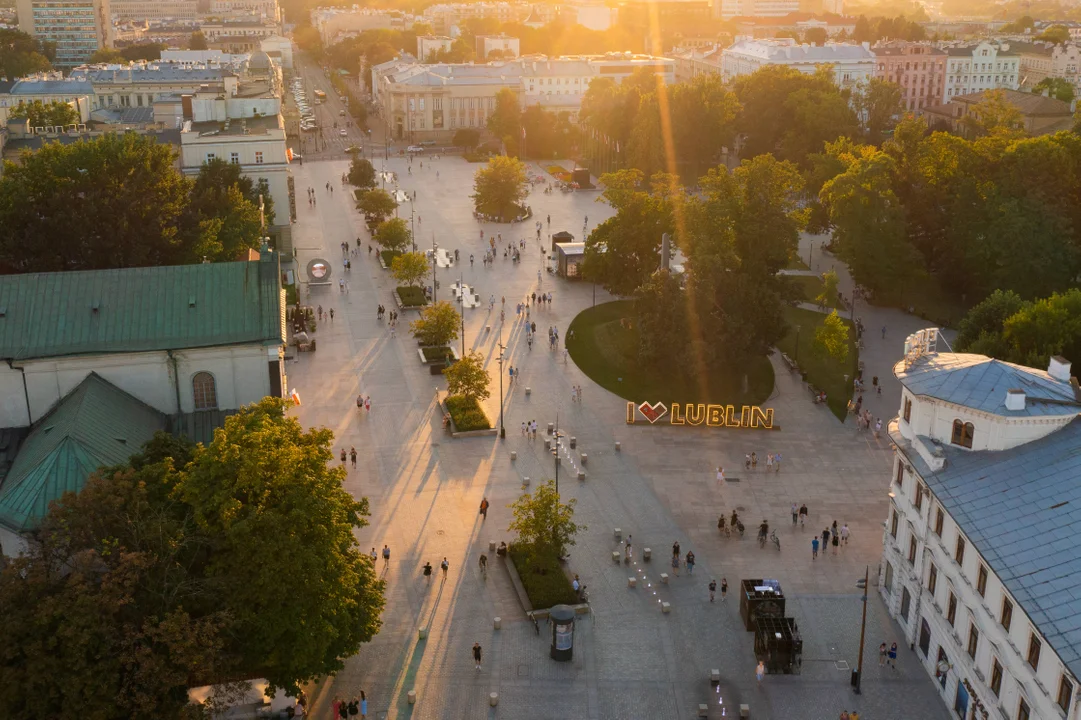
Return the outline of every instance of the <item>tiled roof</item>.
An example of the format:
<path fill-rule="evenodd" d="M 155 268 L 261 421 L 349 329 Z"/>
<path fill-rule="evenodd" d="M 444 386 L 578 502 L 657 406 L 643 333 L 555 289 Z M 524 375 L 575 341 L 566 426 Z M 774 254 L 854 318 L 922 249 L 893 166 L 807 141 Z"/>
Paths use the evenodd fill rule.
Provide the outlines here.
<path fill-rule="evenodd" d="M 1058 416 L 1076 414 L 1081 408 L 1069 383 L 1053 378 L 1046 372 L 989 358 L 983 355 L 954 353 L 931 353 L 920 358 L 906 370 L 902 361 L 895 369 L 895 374 L 905 388 L 916 395 L 930 397 L 976 410 L 1009 417 L 1044 416 Z M 1005 398 L 1009 389 L 1022 389 L 1026 395 L 1025 409 L 1016 411 L 1005 409 Z"/>
<path fill-rule="evenodd" d="M 1043 438 L 1003 451 L 970 452 L 949 446 L 939 446 L 947 459 L 943 470 L 932 471 L 915 451 L 905 453 L 935 496 L 1074 676 L 1081 677 L 1081 482 L 1081 417 Z M 930 445 L 930 438 L 920 439 Z"/>
<path fill-rule="evenodd" d="M 272 346 L 283 343 L 283 309 L 276 257 L 269 256 L 266 262 L 233 262 L 106 270 L 8 275 L 0 277 L 0 359 L 20 359 L 148 351 L 258 343 Z"/>
<path fill-rule="evenodd" d="M 160 430 L 166 429 L 166 416 L 92 372 L 31 429 L 0 488 L 0 523 L 18 533 L 37 527 L 47 512 L 50 503 L 69 491 L 80 491 L 90 475 L 100 467 L 124 463 Z"/>

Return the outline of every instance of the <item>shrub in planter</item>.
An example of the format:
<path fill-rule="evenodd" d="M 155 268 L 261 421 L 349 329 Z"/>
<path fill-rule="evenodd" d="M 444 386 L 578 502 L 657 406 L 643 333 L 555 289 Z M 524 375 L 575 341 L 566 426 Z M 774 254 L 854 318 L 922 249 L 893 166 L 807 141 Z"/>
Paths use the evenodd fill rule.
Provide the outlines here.
<path fill-rule="evenodd" d="M 571 584 L 557 559 L 551 558 L 539 558 L 529 553 L 519 542 L 509 546 L 508 555 L 513 563 L 532 606 L 537 609 L 544 609 L 560 604 L 576 604 L 578 600 Z"/>
<path fill-rule="evenodd" d="M 419 307 L 425 305 L 427 301 L 422 289 L 414 286 L 399 286 L 397 289 L 403 307 Z"/>
<path fill-rule="evenodd" d="M 484 430 L 491 429 L 491 423 L 475 398 L 452 395 L 445 398 L 445 404 L 458 432 L 466 432 L 476 430 Z"/>
<path fill-rule="evenodd" d="M 453 359 L 453 354 L 450 348 L 446 346 L 437 346 L 435 347 L 422 347 L 421 351 L 426 361 L 433 363 L 444 363 L 449 358 Z"/>

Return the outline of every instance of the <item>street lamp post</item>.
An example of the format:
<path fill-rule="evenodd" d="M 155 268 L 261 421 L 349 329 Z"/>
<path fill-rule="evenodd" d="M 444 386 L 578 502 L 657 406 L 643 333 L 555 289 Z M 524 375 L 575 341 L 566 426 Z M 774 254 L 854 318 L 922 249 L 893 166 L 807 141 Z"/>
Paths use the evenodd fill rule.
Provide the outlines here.
<path fill-rule="evenodd" d="M 814 244 L 812 240 L 809 244 L 809 252 L 808 265 L 809 269 L 813 270 L 812 260 L 813 254 Z"/>
<path fill-rule="evenodd" d="M 437 254 L 438 246 L 434 237 L 434 232 L 433 234 L 433 253 L 432 257 L 433 263 L 433 303 L 437 302 L 438 285 L 437 270 Z"/>
<path fill-rule="evenodd" d="M 555 492 L 558 500 L 559 492 L 559 472 L 560 462 L 558 454 L 559 446 L 559 427 L 558 422 L 559 418 L 559 414 L 557 409 L 555 426 L 554 443 L 552 451 L 554 458 Z"/>
<path fill-rule="evenodd" d="M 861 694 L 862 667 L 864 648 L 866 623 L 867 601 L 867 589 L 869 577 L 869 566 L 865 566 L 865 578 L 861 581 L 857 581 L 857 586 L 863 590 L 862 599 L 863 606 L 862 611 L 860 643 L 857 668 L 852 679 L 855 694 Z"/>
<path fill-rule="evenodd" d="M 500 387 L 500 438 L 505 439 L 504 414 L 503 381 L 503 371 L 504 353 L 505 347 L 502 343 L 502 323 L 500 327 L 499 344 L 498 342 L 499 354 L 498 359 L 499 365 Z"/>
<path fill-rule="evenodd" d="M 795 327 L 796 331 L 795 355 L 794 360 L 795 364 L 798 365 L 799 342 L 801 326 L 797 324 Z"/>
<path fill-rule="evenodd" d="M 461 333 L 462 349 L 462 358 L 465 358 L 466 354 L 466 346 L 464 322 L 464 277 L 460 272 L 459 288 L 460 310 Z"/>

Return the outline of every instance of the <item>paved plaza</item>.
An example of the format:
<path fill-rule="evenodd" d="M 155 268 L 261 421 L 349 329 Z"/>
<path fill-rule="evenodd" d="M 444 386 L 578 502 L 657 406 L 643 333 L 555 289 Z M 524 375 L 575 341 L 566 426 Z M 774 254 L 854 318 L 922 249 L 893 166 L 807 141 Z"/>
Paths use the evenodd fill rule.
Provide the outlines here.
<path fill-rule="evenodd" d="M 304 402 L 296 411 L 301 423 L 333 429 L 338 447 L 355 447 L 360 456 L 345 488 L 371 500 L 371 524 L 357 533 L 364 550 L 390 545 L 393 557 L 384 570 L 387 603 L 382 630 L 338 675 L 311 689 L 316 718 L 329 718 L 332 698 L 367 693 L 371 718 L 651 718 L 693 718 L 700 702 L 709 704 L 711 717 L 737 717 L 739 703 L 749 704 L 752 718 L 832 720 L 843 710 L 859 709 L 864 720 L 946 719 L 946 707 L 872 588 L 869 601 L 863 694 L 854 696 L 848 681 L 858 653 L 861 602 L 856 583 L 868 565 L 874 585 L 881 553 L 891 454 L 887 439 L 860 433 L 811 401 L 796 378 L 776 361 L 775 432 L 624 424 L 625 401 L 592 384 L 564 355 L 537 342 L 530 351 L 514 306 L 531 291 L 553 292 L 552 307 L 531 313 L 540 331 L 555 325 L 563 336 L 574 315 L 593 303 L 594 286 L 547 275 L 533 223 L 480 224 L 471 216 L 472 177 L 478 166 L 450 156 L 436 161 L 389 160 L 403 190 L 418 197 L 398 211 L 408 220 L 411 208 L 419 249 L 459 250 L 461 263 L 439 270 L 441 300 L 459 278 L 476 290 L 482 305 L 465 311 L 465 346 L 486 356 L 493 381 L 488 414 L 499 422 L 498 342 L 506 343 L 508 362 L 521 371 L 511 387 L 504 376 L 506 438 L 452 439 L 442 430 L 434 402 L 446 384 L 420 364 L 406 324 L 417 315 L 405 311 L 396 337 L 375 317 L 378 304 L 392 308 L 393 280 L 366 251 L 370 239 L 340 180 L 345 161 L 308 162 L 294 169 L 298 196 L 309 186 L 318 188 L 318 208 L 300 205 L 294 236 L 300 270 L 315 256 L 334 261 L 333 286 L 313 288 L 303 302 L 335 309 L 335 321 L 318 327 L 318 353 L 304 353 L 288 366 L 289 382 Z M 595 616 L 579 616 L 573 662 L 550 661 L 544 622 L 538 636 L 522 610 L 501 561 L 492 562 L 486 582 L 479 576 L 478 559 L 490 541 L 508 540 L 509 506 L 523 491 L 523 480 L 552 477 L 553 464 L 540 439 L 533 443 L 520 435 L 521 422 L 535 419 L 541 429 L 555 418 L 589 456 L 586 481 L 560 472 L 560 494 L 577 499 L 576 519 L 588 526 L 571 549 L 568 567 L 588 585 Z M 740 625 L 737 589 L 741 578 L 779 579 L 804 640 L 802 675 L 768 676 L 759 688 L 754 677 L 753 636 Z M 868 326 L 865 373 L 885 382 L 882 397 L 867 395 L 865 405 L 884 421 L 895 414 L 900 390 L 890 371 L 906 334 L 926 324 L 903 313 L 860 306 L 856 311 Z M 537 188 L 528 199 L 545 233 L 567 230 L 580 239 L 586 215 L 591 228 L 612 214 L 595 191 L 545 195 Z M 811 558 L 810 538 L 835 520 L 850 525 L 851 541 L 840 553 Z M 635 549 L 653 548 L 653 562 L 630 566 L 612 563 L 615 527 L 633 536 Z M 657 583 L 676 540 L 698 557 L 694 575 Z M 505 244 L 526 239 L 522 263 L 513 264 L 500 253 L 490 269 L 480 262 L 490 236 L 499 232 Z M 716 518 L 737 508 L 749 532 L 742 540 L 719 537 Z M 836 264 L 847 296 L 852 284 L 843 268 L 806 236 L 800 249 L 805 260 L 812 242 L 817 270 Z M 876 650 L 882 640 L 903 645 L 897 669 L 878 667 Z M 777 531 L 782 549 L 758 547 L 753 531 L 764 517 Z M 360 236 L 364 247 L 345 274 L 339 244 Z M 725 577 L 731 587 L 727 603 L 708 601 L 707 582 Z M 806 503 L 811 513 L 806 529 L 791 526 L 791 503 Z M 427 560 L 436 566 L 447 557 L 449 576 L 425 579 L 420 570 Z M 780 452 L 784 460 L 780 473 L 764 472 L 765 453 Z M 475 671 L 470 650 L 475 641 L 484 647 L 483 669 Z M 762 460 L 756 471 L 745 471 L 742 458 L 753 449 Z M 371 413 L 356 410 L 357 393 L 371 395 Z M 710 686 L 709 672 L 716 667 L 723 674 L 720 687 Z M 477 513 L 483 496 L 492 503 L 486 520 Z M 571 401 L 573 385 L 583 386 L 583 403 Z M 506 297 L 506 322 L 498 322 L 501 297 Z M 725 466 L 727 482 L 714 478 L 718 466 Z M 499 692 L 498 708 L 489 707 L 490 692 Z M 417 690 L 416 705 L 406 703 L 408 690 Z M 339 292 L 337 278 L 345 277 L 349 292 Z M 671 603 L 671 614 L 660 613 L 661 600 Z M 612 299 L 597 287 L 596 303 Z"/>

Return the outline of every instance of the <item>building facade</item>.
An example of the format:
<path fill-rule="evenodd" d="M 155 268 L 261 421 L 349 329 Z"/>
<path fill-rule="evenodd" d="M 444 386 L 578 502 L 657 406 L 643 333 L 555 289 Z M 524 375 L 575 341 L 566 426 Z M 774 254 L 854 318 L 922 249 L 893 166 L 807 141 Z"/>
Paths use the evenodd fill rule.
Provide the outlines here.
<path fill-rule="evenodd" d="M 54 64 L 59 67 L 69 68 L 87 61 L 92 54 L 99 49 L 112 47 L 114 35 L 109 0 L 17 0 L 19 29 L 42 40 L 56 44 L 56 58 Z"/>
<path fill-rule="evenodd" d="M 63 79 L 54 77 L 49 79 L 26 79 L 17 81 L 9 87 L 0 92 L 0 123 L 6 123 L 11 109 L 21 104 L 39 101 L 43 103 L 60 102 L 68 104 L 78 111 L 81 124 L 89 121 L 92 105 L 93 87 L 85 81 Z"/>
<path fill-rule="evenodd" d="M 1008 50 L 1008 44 L 1001 45 L 989 42 L 981 42 L 975 45 L 961 46 L 943 46 L 947 54 L 945 92 L 944 98 L 947 102 L 954 96 L 971 94 L 993 89 L 1004 89 L 1017 90 L 1019 86 L 1020 60 L 1019 55 Z"/>
<path fill-rule="evenodd" d="M 1021 115 L 1022 129 L 1030 135 L 1048 134 L 1072 129 L 1076 102 L 1068 103 L 1039 94 L 1027 93 L 1014 90 L 998 90 L 1003 96 L 1005 101 L 1016 108 Z M 953 97 L 945 104 L 924 108 L 921 112 L 933 128 L 944 129 L 963 134 L 967 132 L 969 123 L 979 119 L 980 105 L 985 99 L 986 91 L 967 95 Z"/>
<path fill-rule="evenodd" d="M 1081 89 L 1081 48 L 1074 44 L 1056 45 L 1049 43 L 1010 42 L 1009 47 L 1010 51 L 1017 54 L 1020 60 L 1020 70 L 1019 89 L 1029 90 L 1048 77 L 1064 79 L 1076 89 Z"/>
<path fill-rule="evenodd" d="M 155 21 L 170 20 L 193 22 L 198 19 L 198 5 L 197 0 L 164 0 L 160 1 L 148 0 L 110 0 L 110 12 L 114 21 L 120 23 L 135 21 L 151 20 Z"/>
<path fill-rule="evenodd" d="M 822 46 L 800 44 L 790 38 L 767 40 L 740 40 L 724 50 L 722 56 L 723 73 L 726 81 L 731 81 L 740 76 L 752 74 L 763 67 L 772 65 L 790 67 L 806 74 L 813 74 L 822 66 L 829 65 L 832 69 L 835 81 L 840 87 L 851 88 L 870 79 L 875 73 L 875 56 L 868 43 L 858 44 L 844 44 L 829 42 Z"/>
<path fill-rule="evenodd" d="M 718 16 L 726 20 L 738 17 L 750 18 L 777 17 L 783 17 L 797 12 L 801 9 L 799 0 L 715 0 L 715 7 Z"/>
<path fill-rule="evenodd" d="M 669 54 L 675 62 L 675 78 L 677 82 L 686 82 L 692 80 L 700 75 L 723 75 L 723 50 L 718 44 L 711 47 L 678 49 Z"/>
<path fill-rule="evenodd" d="M 422 62 L 426 62 L 433 53 L 449 52 L 453 44 L 454 40 L 447 36 L 421 35 L 417 37 L 417 56 Z"/>
<path fill-rule="evenodd" d="M 875 56 L 875 77 L 901 86 L 903 107 L 909 112 L 943 103 L 947 53 L 928 44 L 899 42 L 876 45 L 872 50 Z"/>
<path fill-rule="evenodd" d="M 324 46 L 331 46 L 343 38 L 354 36 L 366 30 L 389 29 L 406 29 L 412 26 L 412 19 L 404 16 L 400 13 L 388 11 L 353 8 L 319 8 L 311 11 L 311 23 L 318 31 Z"/>
<path fill-rule="evenodd" d="M 451 28 L 458 27 L 468 18 L 486 18 L 494 20 L 502 24 L 510 22 L 521 23 L 529 19 L 533 11 L 533 6 L 528 3 L 490 2 L 478 2 L 474 3 L 444 3 L 430 6 L 424 10 L 423 19 L 430 24 L 436 33 L 450 34 Z"/>
<path fill-rule="evenodd" d="M 1078 719 L 1077 680 L 1081 672 L 1079 636 L 1081 568 L 1077 529 L 1081 524 L 1081 461 L 1076 452 L 1081 443 L 1081 393 L 1064 358 L 1052 358 L 1047 372 L 1010 364 L 982 356 L 936 352 L 936 329 L 912 335 L 894 372 L 903 385 L 900 414 L 888 427 L 896 450 L 891 475 L 879 590 L 890 613 L 903 627 L 907 641 L 928 674 L 935 678 L 945 703 L 961 718 L 992 717 L 1008 720 Z"/>
<path fill-rule="evenodd" d="M 239 70 L 228 66 L 220 66 L 211 64 L 150 62 L 152 63 L 136 63 L 126 66 L 93 66 L 77 68 L 70 73 L 70 79 L 87 81 L 94 90 L 92 109 L 114 107 L 150 107 L 158 99 L 186 93 L 194 93 L 206 84 L 221 84 L 227 96 L 236 94 L 240 81 Z"/>
<path fill-rule="evenodd" d="M 493 59 L 511 59 L 520 56 L 520 42 L 518 38 L 511 37 L 504 35 L 480 35 L 475 38 L 476 42 L 476 58 L 483 60 L 488 60 L 494 51 L 498 52 L 499 56 Z"/>

